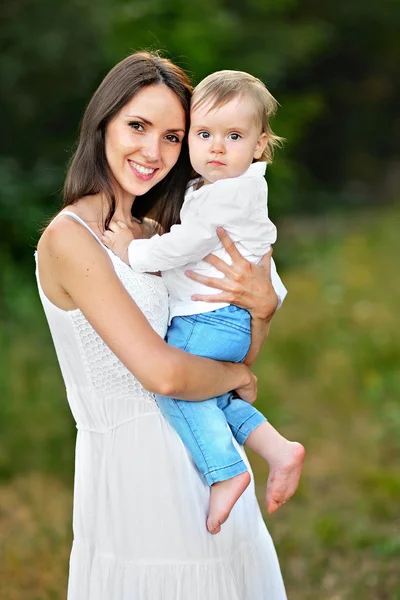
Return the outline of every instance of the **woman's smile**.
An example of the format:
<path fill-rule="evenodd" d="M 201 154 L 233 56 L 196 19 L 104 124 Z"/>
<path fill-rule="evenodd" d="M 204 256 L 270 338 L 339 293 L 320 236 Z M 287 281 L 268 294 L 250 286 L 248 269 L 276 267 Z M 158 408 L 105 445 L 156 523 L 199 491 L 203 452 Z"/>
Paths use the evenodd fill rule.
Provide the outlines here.
<path fill-rule="evenodd" d="M 158 170 L 157 168 L 146 167 L 143 165 L 132 160 L 128 160 L 128 164 L 134 175 L 140 179 L 144 181 L 148 181 L 152 179 L 154 175 Z"/>

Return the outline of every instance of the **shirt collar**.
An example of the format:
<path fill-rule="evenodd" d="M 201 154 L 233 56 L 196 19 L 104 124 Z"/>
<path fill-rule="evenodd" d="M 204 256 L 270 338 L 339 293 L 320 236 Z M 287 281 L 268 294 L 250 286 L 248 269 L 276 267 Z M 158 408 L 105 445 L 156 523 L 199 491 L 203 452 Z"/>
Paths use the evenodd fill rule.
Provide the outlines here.
<path fill-rule="evenodd" d="M 267 163 L 263 161 L 257 162 L 251 164 L 247 171 L 246 171 L 240 176 L 236 178 L 238 179 L 245 177 L 253 177 L 264 176 L 267 168 Z M 197 177 L 190 180 L 186 189 L 186 193 L 187 197 L 188 197 L 201 192 L 203 189 L 203 185 L 200 189 L 196 189 L 197 185 L 201 179 L 201 177 Z"/>
<path fill-rule="evenodd" d="M 189 180 L 188 184 L 186 188 L 186 195 L 191 195 L 203 189 L 202 185 L 200 189 L 197 189 L 197 186 L 202 179 L 200 176 L 198 176 L 194 178 L 190 180 Z"/>
<path fill-rule="evenodd" d="M 267 165 L 267 163 L 263 161 L 259 162 L 256 162 L 252 163 L 248 169 L 241 177 L 249 177 L 260 176 L 264 176 L 266 171 Z"/>

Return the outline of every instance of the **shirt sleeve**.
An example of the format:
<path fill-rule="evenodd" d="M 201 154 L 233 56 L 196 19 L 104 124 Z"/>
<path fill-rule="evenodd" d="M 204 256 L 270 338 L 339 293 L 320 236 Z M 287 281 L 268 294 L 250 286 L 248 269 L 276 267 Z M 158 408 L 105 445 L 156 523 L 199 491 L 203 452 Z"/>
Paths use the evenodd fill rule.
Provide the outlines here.
<path fill-rule="evenodd" d="M 284 285 L 280 277 L 277 272 L 276 266 L 274 261 L 271 257 L 271 281 L 275 291 L 278 297 L 278 304 L 277 308 L 280 308 L 287 294 L 287 290 Z"/>
<path fill-rule="evenodd" d="M 182 266 L 188 263 L 201 260 L 215 248 L 218 243 L 216 228 L 207 220 L 193 211 L 186 211 L 183 223 L 172 226 L 170 232 L 162 235 L 156 235 L 149 239 L 143 240 L 133 240 L 128 247 L 128 257 L 131 268 L 137 272 L 144 272 L 165 271 Z"/>
<path fill-rule="evenodd" d="M 242 222 L 246 217 L 248 209 L 245 203 L 240 201 L 239 185 L 233 180 L 221 180 L 203 189 L 203 193 L 191 200 L 191 204 L 182 213 L 182 224 L 172 226 L 171 231 L 161 236 L 157 235 L 147 240 L 133 240 L 128 248 L 128 258 L 131 268 L 137 272 L 145 272 L 164 271 L 180 267 L 191 262 L 196 262 L 203 259 L 208 254 L 215 249 L 219 242 L 215 227 L 232 222 Z"/>

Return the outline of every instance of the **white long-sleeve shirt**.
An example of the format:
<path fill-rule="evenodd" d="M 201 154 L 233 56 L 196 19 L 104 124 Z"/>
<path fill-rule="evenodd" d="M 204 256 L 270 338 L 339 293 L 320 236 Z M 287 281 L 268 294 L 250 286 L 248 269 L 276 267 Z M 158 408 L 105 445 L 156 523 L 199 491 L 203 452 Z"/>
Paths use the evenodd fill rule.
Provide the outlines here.
<path fill-rule="evenodd" d="M 172 226 L 170 232 L 162 235 L 156 235 L 150 239 L 131 241 L 128 250 L 129 264 L 135 272 L 153 272 L 160 271 L 170 294 L 170 320 L 174 317 L 208 312 L 227 306 L 227 303 L 211 303 L 191 300 L 193 294 L 216 294 L 221 292 L 189 279 L 184 272 L 190 269 L 203 275 L 222 278 L 223 274 L 212 266 L 202 260 L 211 252 L 230 264 L 231 260 L 216 234 L 216 229 L 219 225 L 224 227 L 240 252 L 248 260 L 257 264 L 276 239 L 276 228 L 268 217 L 267 198 L 267 184 L 264 178 L 267 163 L 259 162 L 252 164 L 246 172 L 239 177 L 219 180 L 195 190 L 195 185 L 188 189 L 180 214 L 181 224 Z M 271 259 L 271 278 L 281 306 L 287 292 L 276 270 L 275 263 Z"/>

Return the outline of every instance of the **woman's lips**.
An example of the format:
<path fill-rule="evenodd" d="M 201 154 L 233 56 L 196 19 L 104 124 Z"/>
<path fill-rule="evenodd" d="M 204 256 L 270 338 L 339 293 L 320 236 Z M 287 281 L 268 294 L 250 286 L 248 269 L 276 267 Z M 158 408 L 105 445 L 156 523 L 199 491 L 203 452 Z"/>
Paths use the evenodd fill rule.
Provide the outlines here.
<path fill-rule="evenodd" d="M 133 161 L 129 160 L 128 159 L 128 163 L 131 170 L 135 175 L 135 176 L 144 181 L 149 181 L 154 175 L 158 170 L 158 168 L 148 168 Z"/>

